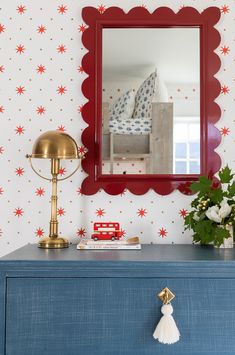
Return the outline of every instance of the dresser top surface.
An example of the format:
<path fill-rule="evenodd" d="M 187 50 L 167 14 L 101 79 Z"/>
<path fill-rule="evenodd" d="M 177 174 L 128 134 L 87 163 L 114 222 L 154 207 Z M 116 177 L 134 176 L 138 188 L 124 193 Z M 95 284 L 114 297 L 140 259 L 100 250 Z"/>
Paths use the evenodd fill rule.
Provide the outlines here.
<path fill-rule="evenodd" d="M 73 262 L 80 261 L 88 261 L 90 262 L 95 261 L 132 262 L 198 262 L 205 261 L 219 262 L 224 261 L 235 262 L 235 248 L 231 249 L 220 249 L 209 246 L 181 245 L 142 245 L 142 250 L 108 250 L 77 250 L 76 245 L 72 245 L 68 248 L 59 250 L 46 250 L 38 248 L 36 244 L 29 244 L 25 246 L 1 258 L 0 257 L 0 262 L 25 261 L 49 262 L 52 261 L 69 261 Z"/>

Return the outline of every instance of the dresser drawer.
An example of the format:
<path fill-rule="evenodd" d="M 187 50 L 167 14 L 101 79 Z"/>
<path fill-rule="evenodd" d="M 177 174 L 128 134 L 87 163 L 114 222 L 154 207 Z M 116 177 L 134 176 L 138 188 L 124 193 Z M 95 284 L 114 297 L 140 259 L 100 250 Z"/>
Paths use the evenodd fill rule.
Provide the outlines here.
<path fill-rule="evenodd" d="M 24 278 L 7 278 L 6 309 L 6 355 L 94 355 L 98 354 L 107 355 L 123 355 L 127 354 L 140 355 L 171 354 L 212 355 L 235 354 L 235 343 L 233 339 L 235 335 L 235 281 L 218 279 L 191 279 L 124 278 Z M 174 310 L 174 316 L 181 333 L 181 338 L 178 343 L 171 345 L 162 345 L 152 338 L 152 334 L 161 315 L 160 311 L 161 301 L 156 298 L 156 294 L 165 286 L 169 287 L 177 296 L 173 302 Z"/>

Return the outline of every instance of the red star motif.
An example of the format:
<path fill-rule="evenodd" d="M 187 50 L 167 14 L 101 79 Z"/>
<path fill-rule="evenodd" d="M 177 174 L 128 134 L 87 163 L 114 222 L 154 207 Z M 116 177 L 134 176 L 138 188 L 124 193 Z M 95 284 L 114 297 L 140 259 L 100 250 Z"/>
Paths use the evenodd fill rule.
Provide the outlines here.
<path fill-rule="evenodd" d="M 24 45 L 18 45 L 16 48 L 16 52 L 20 54 L 24 53 L 25 49 Z"/>
<path fill-rule="evenodd" d="M 221 13 L 225 14 L 229 12 L 230 10 L 229 6 L 227 5 L 223 5 L 222 7 L 221 5 L 220 11 L 221 9 Z"/>
<path fill-rule="evenodd" d="M 65 14 L 67 11 L 68 10 L 66 5 L 60 5 L 57 9 L 60 14 Z"/>
<path fill-rule="evenodd" d="M 4 24 L 3 26 L 0 22 L 0 33 L 3 33 L 5 30 Z"/>
<path fill-rule="evenodd" d="M 21 95 L 24 94 L 25 90 L 25 88 L 21 86 L 17 87 L 16 86 L 16 90 L 17 94 Z"/>
<path fill-rule="evenodd" d="M 230 131 L 228 127 L 223 127 L 220 129 L 221 135 L 225 136 L 229 135 Z"/>
<path fill-rule="evenodd" d="M 0 187 L 0 195 L 2 195 L 4 191 L 2 187 Z"/>
<path fill-rule="evenodd" d="M 4 111 L 4 107 L 2 106 L 0 106 L 0 113 L 3 113 Z"/>
<path fill-rule="evenodd" d="M 78 70 L 80 73 L 84 73 L 84 70 L 82 66 L 80 66 L 79 65 Z"/>
<path fill-rule="evenodd" d="M 65 215 L 65 211 L 64 208 L 60 207 L 59 209 L 58 207 L 57 214 L 60 216 L 64 216 Z"/>
<path fill-rule="evenodd" d="M 84 146 L 80 146 L 79 148 L 78 146 L 78 152 L 81 154 L 85 154 L 86 152 L 86 148 Z"/>
<path fill-rule="evenodd" d="M 66 171 L 66 169 L 62 167 L 60 167 L 59 172 L 60 176 L 61 176 L 65 175 Z"/>
<path fill-rule="evenodd" d="M 67 91 L 66 87 L 61 85 L 61 87 L 60 85 L 57 89 L 57 93 L 61 95 L 65 94 L 66 90 Z"/>
<path fill-rule="evenodd" d="M 37 197 L 38 195 L 39 197 L 44 196 L 45 192 L 45 189 L 40 187 L 38 189 L 37 187 L 35 193 Z"/>
<path fill-rule="evenodd" d="M 38 230 L 37 228 L 35 232 L 36 236 L 41 237 L 44 235 L 44 230 L 43 229 L 39 227 Z"/>
<path fill-rule="evenodd" d="M 143 217 L 145 217 L 147 213 L 146 209 L 140 208 L 142 209 L 138 209 L 137 214 L 138 216 L 142 218 Z"/>
<path fill-rule="evenodd" d="M 24 14 L 25 10 L 26 12 L 26 7 L 23 5 L 19 5 L 17 8 L 18 13 L 20 14 Z"/>
<path fill-rule="evenodd" d="M 82 196 L 83 194 L 82 195 L 82 191 L 81 187 L 78 187 L 76 193 L 77 191 L 78 195 Z"/>
<path fill-rule="evenodd" d="M 15 169 L 16 175 L 18 176 L 22 176 L 23 175 L 25 171 L 24 172 L 24 168 L 19 167 Z"/>
<path fill-rule="evenodd" d="M 0 154 L 3 154 L 4 150 L 4 149 L 1 145 L 0 147 Z"/>
<path fill-rule="evenodd" d="M 37 32 L 40 34 L 42 34 L 46 32 L 46 27 L 42 25 L 40 25 L 39 27 L 38 25 Z"/>
<path fill-rule="evenodd" d="M 66 51 L 66 49 L 65 45 L 62 45 L 62 44 L 57 47 L 57 52 L 62 54 L 63 53 L 67 52 Z"/>
<path fill-rule="evenodd" d="M 100 208 L 96 210 L 96 214 L 99 218 L 100 217 L 104 216 L 106 212 L 104 211 L 106 210 Z"/>
<path fill-rule="evenodd" d="M 38 115 L 41 115 L 45 114 L 46 109 L 44 108 L 46 107 L 40 106 L 38 107 L 37 107 L 36 111 Z"/>
<path fill-rule="evenodd" d="M 66 131 L 65 126 L 61 125 L 62 126 L 58 126 L 57 130 L 63 132 L 65 132 Z"/>
<path fill-rule="evenodd" d="M 163 228 L 159 229 L 158 233 L 160 237 L 164 238 L 164 236 L 165 238 L 167 234 L 167 230 Z"/>
<path fill-rule="evenodd" d="M 230 90 L 228 86 L 222 86 L 221 89 L 221 93 L 226 95 L 227 94 L 231 91 Z"/>
<path fill-rule="evenodd" d="M 76 234 L 77 234 L 78 237 L 84 237 L 86 233 L 85 229 L 83 228 L 79 228 L 81 229 L 78 229 Z"/>
<path fill-rule="evenodd" d="M 188 213 L 189 212 L 185 209 L 181 209 L 179 212 L 180 216 L 184 218 L 185 218 Z"/>
<path fill-rule="evenodd" d="M 86 25 L 83 24 L 79 26 L 79 32 L 82 32 L 83 33 L 86 29 L 87 28 Z"/>
<path fill-rule="evenodd" d="M 102 3 L 101 5 L 99 5 L 97 9 L 98 9 L 98 11 L 102 14 L 105 12 L 106 8 Z"/>
<path fill-rule="evenodd" d="M 15 130 L 17 135 L 18 133 L 19 135 L 24 134 L 25 129 L 24 128 L 23 126 L 17 126 Z"/>
<path fill-rule="evenodd" d="M 3 73 L 5 69 L 3 65 L 1 65 L 0 68 L 0 72 Z"/>
<path fill-rule="evenodd" d="M 19 217 L 23 216 L 24 211 L 23 210 L 23 209 L 18 207 L 18 209 L 17 207 L 14 211 L 15 217 L 16 215 L 19 219 Z"/>
<path fill-rule="evenodd" d="M 82 108 L 83 110 L 84 105 L 80 105 L 78 108 L 78 112 L 82 113 Z"/>
<path fill-rule="evenodd" d="M 226 55 L 230 52 L 230 48 L 227 46 L 222 46 L 220 49 L 221 53 L 225 55 Z"/>
<path fill-rule="evenodd" d="M 45 73 L 46 69 L 44 65 L 41 65 L 37 66 L 37 73 L 41 74 L 44 73 Z"/>

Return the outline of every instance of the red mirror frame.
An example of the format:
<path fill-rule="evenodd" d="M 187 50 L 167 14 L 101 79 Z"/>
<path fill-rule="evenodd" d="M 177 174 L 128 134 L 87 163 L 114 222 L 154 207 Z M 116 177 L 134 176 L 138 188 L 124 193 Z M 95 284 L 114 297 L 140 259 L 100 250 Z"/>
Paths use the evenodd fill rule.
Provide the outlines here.
<path fill-rule="evenodd" d="M 200 99 L 201 105 L 200 109 L 201 131 L 201 175 L 213 175 L 219 170 L 221 163 L 220 156 L 213 150 L 220 144 L 221 134 L 214 125 L 220 118 L 221 114 L 220 108 L 214 101 L 221 91 L 220 83 L 214 76 L 220 68 L 221 62 L 214 50 L 219 46 L 221 40 L 219 32 L 213 27 L 220 19 L 220 9 L 216 7 L 209 7 L 201 13 L 191 7 L 184 7 L 177 13 L 166 7 L 161 7 L 151 13 L 143 7 L 132 8 L 127 14 L 119 7 L 110 7 L 103 13 L 92 7 L 85 7 L 82 11 L 82 17 L 88 27 L 82 35 L 83 46 L 89 50 L 82 59 L 82 68 L 88 75 L 82 85 L 82 91 L 88 102 L 83 106 L 82 113 L 83 119 L 89 126 L 82 132 L 82 142 L 87 150 L 86 157 L 82 163 L 83 170 L 89 175 L 82 182 L 81 192 L 87 195 L 95 194 L 100 188 L 112 195 L 120 194 L 126 189 L 135 194 L 140 195 L 145 194 L 150 188 L 162 195 L 166 195 L 177 189 L 185 194 L 190 194 L 189 186 L 191 182 L 198 179 L 199 175 L 133 175 L 102 175 L 102 129 L 101 125 L 102 119 L 102 28 L 155 27 L 195 27 L 200 28 L 200 77 Z"/>

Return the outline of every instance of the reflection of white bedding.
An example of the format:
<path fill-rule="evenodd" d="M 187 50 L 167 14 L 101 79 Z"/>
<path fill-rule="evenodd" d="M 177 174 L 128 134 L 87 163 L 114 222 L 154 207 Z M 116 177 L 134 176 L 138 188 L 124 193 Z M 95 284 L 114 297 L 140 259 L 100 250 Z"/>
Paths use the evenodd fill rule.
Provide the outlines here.
<path fill-rule="evenodd" d="M 151 128 L 152 124 L 151 122 L 151 118 L 132 118 L 128 119 L 122 119 L 124 120 L 116 119 L 110 120 L 109 125 L 110 131 L 111 133 L 120 134 L 131 134 L 142 135 L 151 133 Z"/>

